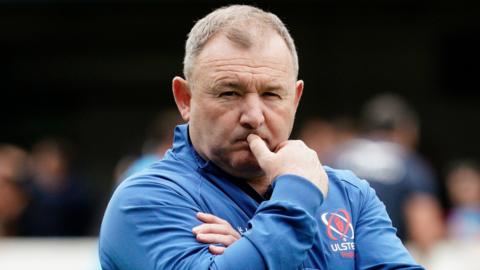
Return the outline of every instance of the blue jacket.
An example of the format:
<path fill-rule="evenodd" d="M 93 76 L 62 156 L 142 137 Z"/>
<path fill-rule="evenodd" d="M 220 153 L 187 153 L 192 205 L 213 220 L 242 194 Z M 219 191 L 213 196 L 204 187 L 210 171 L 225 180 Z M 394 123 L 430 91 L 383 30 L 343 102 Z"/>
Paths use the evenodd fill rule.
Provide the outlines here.
<path fill-rule="evenodd" d="M 176 128 L 173 147 L 162 160 L 156 163 L 150 168 L 125 180 L 114 193 L 108 206 L 102 223 L 99 242 L 101 266 L 104 270 L 197 269 L 397 269 L 424 269 L 415 263 L 398 238 L 384 207 L 366 181 L 359 179 L 350 172 L 325 168 L 329 178 L 329 192 L 326 200 L 315 186 L 305 179 L 294 175 L 281 175 L 276 178 L 266 200 L 243 181 L 227 174 L 210 162 L 203 160 L 193 148 L 188 136 L 188 125 L 183 125 Z M 192 228 L 202 223 L 195 217 L 197 212 L 210 213 L 226 220 L 242 234 L 242 238 L 226 249 L 223 255 L 213 256 L 208 249 L 208 244 L 198 243 L 192 232 Z"/>

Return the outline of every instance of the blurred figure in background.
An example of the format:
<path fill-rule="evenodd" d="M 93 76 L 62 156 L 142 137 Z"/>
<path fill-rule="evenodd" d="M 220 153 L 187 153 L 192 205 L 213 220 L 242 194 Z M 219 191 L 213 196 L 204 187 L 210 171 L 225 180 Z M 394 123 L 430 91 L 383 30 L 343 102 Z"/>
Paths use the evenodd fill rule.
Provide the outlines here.
<path fill-rule="evenodd" d="M 356 135 L 356 128 L 353 120 L 347 117 L 338 117 L 331 120 L 323 119 L 319 117 L 310 117 L 301 126 L 298 135 L 299 139 L 303 141 L 312 149 L 316 151 L 323 164 L 328 165 L 329 163 L 328 158 L 332 151 L 339 145 L 349 140 L 353 139 Z"/>
<path fill-rule="evenodd" d="M 26 195 L 23 188 L 22 183 L 26 165 L 27 155 L 26 151 L 16 146 L 8 144 L 1 144 L 0 147 L 0 236 L 12 236 L 17 234 L 17 223 L 26 206 Z"/>
<path fill-rule="evenodd" d="M 408 240 L 407 247 L 415 259 L 427 269 L 430 269 L 430 265 L 438 247 L 444 239 L 445 235 L 445 227 L 443 211 L 439 202 L 435 197 L 429 195 L 417 194 L 412 196 L 406 201 L 404 209 L 406 225 L 406 232 Z"/>
<path fill-rule="evenodd" d="M 133 174 L 147 168 L 155 162 L 161 159 L 167 150 L 172 146 L 173 138 L 173 131 L 176 126 L 183 122 L 176 108 L 171 108 L 165 110 L 156 116 L 147 129 L 145 142 L 143 143 L 142 154 L 139 158 L 135 159 L 131 157 L 123 157 L 118 163 L 115 170 L 115 177 L 117 184 Z"/>
<path fill-rule="evenodd" d="M 384 94 L 374 98 L 366 104 L 363 110 L 361 123 L 363 130 L 362 137 L 348 141 L 339 147 L 331 157 L 331 166 L 338 168 L 351 170 L 361 178 L 368 180 L 386 206 L 387 210 L 400 238 L 404 240 L 406 236 L 405 233 L 404 206 L 412 196 L 420 194 L 436 197 L 436 181 L 430 167 L 415 151 L 419 135 L 419 126 L 418 119 L 413 109 L 400 97 L 392 94 Z M 426 201 L 418 200 L 418 204 Z"/>
<path fill-rule="evenodd" d="M 19 147 L 14 145 L 8 144 L 0 144 L 0 180 L 5 180 L 20 181 L 24 178 L 25 174 L 26 165 L 27 157 L 27 152 Z"/>
<path fill-rule="evenodd" d="M 447 175 L 446 184 L 448 193 L 452 206 L 448 219 L 448 234 L 450 239 L 464 241 L 480 241 L 480 165 L 475 161 L 458 161 L 450 168 Z"/>
<path fill-rule="evenodd" d="M 26 236 L 80 236 L 90 233 L 92 220 L 92 204 L 89 196 L 81 179 L 71 173 L 70 168 L 70 163 L 71 153 L 66 143 L 57 139 L 45 139 L 35 144 L 32 151 L 30 173 L 27 184 L 29 199 L 29 203 L 24 214 L 20 228 L 20 234 Z"/>
<path fill-rule="evenodd" d="M 480 245 L 480 170 L 478 162 L 471 160 L 462 160 L 454 163 L 447 171 L 446 186 L 452 206 L 447 221 L 446 228 L 441 224 L 442 214 L 438 202 L 430 197 L 416 198 L 409 200 L 405 209 L 408 223 L 407 230 L 410 241 L 407 243 L 407 247 L 415 259 L 430 270 L 448 270 L 452 269 L 473 270 L 479 269 Z"/>

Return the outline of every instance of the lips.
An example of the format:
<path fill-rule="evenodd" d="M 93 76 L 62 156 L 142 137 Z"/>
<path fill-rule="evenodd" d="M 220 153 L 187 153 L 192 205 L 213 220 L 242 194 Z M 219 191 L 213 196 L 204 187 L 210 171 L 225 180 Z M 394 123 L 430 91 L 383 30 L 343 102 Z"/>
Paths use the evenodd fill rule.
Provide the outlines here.
<path fill-rule="evenodd" d="M 245 143 L 248 147 L 248 143 L 247 138 L 250 133 L 243 136 L 242 136 L 234 141 L 234 143 L 238 143 L 243 144 Z M 269 139 L 268 139 L 264 136 L 259 135 L 255 133 L 252 133 L 259 136 L 267 145 L 270 149 L 270 144 Z"/>

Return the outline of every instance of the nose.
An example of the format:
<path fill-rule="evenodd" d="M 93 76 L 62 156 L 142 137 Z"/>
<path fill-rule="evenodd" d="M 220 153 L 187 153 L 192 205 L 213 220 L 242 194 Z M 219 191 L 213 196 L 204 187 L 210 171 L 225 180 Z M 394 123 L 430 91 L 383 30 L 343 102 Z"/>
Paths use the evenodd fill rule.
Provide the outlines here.
<path fill-rule="evenodd" d="M 244 128 L 249 129 L 255 129 L 259 128 L 263 124 L 265 120 L 262 107 L 262 101 L 260 97 L 257 93 L 248 93 L 244 98 L 241 110 L 240 123 Z"/>

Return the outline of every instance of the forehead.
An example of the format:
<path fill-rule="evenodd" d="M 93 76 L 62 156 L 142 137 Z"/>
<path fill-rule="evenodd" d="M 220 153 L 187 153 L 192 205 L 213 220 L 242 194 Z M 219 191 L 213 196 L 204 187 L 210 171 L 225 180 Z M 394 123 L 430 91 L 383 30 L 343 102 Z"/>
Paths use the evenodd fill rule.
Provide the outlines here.
<path fill-rule="evenodd" d="M 197 58 L 194 72 L 201 76 L 196 79 L 200 79 L 206 76 L 221 73 L 243 73 L 253 75 L 270 77 L 272 79 L 276 78 L 285 80 L 294 79 L 293 62 L 293 58 L 284 40 L 277 33 L 265 33 L 261 38 L 255 38 L 249 48 L 235 43 L 229 40 L 226 35 L 219 33 L 211 38 L 207 43 Z"/>

